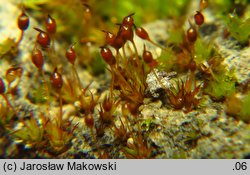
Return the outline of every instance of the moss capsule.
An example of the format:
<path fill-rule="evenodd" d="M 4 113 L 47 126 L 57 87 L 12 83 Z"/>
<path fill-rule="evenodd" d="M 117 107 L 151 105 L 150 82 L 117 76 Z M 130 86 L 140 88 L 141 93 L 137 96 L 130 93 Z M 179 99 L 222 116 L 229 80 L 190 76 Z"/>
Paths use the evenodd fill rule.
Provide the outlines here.
<path fill-rule="evenodd" d="M 132 27 L 134 23 L 134 19 L 133 18 L 134 13 L 133 13 L 125 17 L 124 18 L 122 23 L 123 25 L 127 25 L 131 27 Z"/>
<path fill-rule="evenodd" d="M 39 32 L 39 34 L 37 36 L 37 42 L 42 46 L 40 47 L 47 48 L 50 46 L 50 38 L 48 34 L 48 33 L 45 32 L 37 28 L 33 28 Z"/>
<path fill-rule="evenodd" d="M 114 47 L 115 40 L 116 36 L 112 33 L 104 30 L 102 30 L 105 34 L 106 32 L 105 40 L 106 44 L 110 45 L 110 46 Z"/>
<path fill-rule="evenodd" d="M 50 78 L 51 83 L 54 88 L 58 90 L 60 90 L 61 89 L 63 84 L 63 80 L 61 74 L 59 73 L 58 72 L 56 67 L 53 73 Z"/>
<path fill-rule="evenodd" d="M 42 53 L 39 49 L 35 48 L 34 49 L 32 53 L 32 61 L 35 66 L 39 69 L 42 69 L 44 64 L 44 59 Z"/>
<path fill-rule="evenodd" d="M 118 37 L 117 35 L 114 41 L 113 46 L 116 50 L 119 50 L 125 43 L 125 41 L 122 36 L 118 35 Z"/>
<path fill-rule="evenodd" d="M 149 36 L 147 32 L 144 28 L 140 27 L 136 27 L 135 32 L 137 36 L 144 40 L 149 40 Z"/>
<path fill-rule="evenodd" d="M 191 27 L 187 30 L 187 38 L 189 42 L 195 42 L 197 38 L 197 32 L 195 28 Z"/>
<path fill-rule="evenodd" d="M 116 63 L 115 57 L 113 55 L 110 49 L 106 47 L 101 47 L 101 51 L 100 52 L 102 57 L 107 64 L 112 65 Z"/>
<path fill-rule="evenodd" d="M 124 41 L 128 40 L 133 41 L 133 38 L 134 34 L 131 26 L 127 25 L 122 25 L 120 28 L 119 33 L 121 37 L 122 37 Z"/>
<path fill-rule="evenodd" d="M 197 12 L 194 16 L 195 23 L 198 25 L 202 25 L 204 22 L 204 17 L 202 13 L 198 11 Z"/>
<path fill-rule="evenodd" d="M 45 23 L 46 28 L 47 32 L 51 34 L 55 34 L 56 32 L 56 26 L 57 28 L 55 19 L 53 19 L 49 14 L 48 17 Z"/>
<path fill-rule="evenodd" d="M 143 55 L 142 56 L 144 61 L 151 69 L 155 68 L 158 64 L 159 63 L 155 60 L 154 60 L 151 52 L 146 50 L 146 48 L 144 44 L 144 48 Z"/>
<path fill-rule="evenodd" d="M 76 57 L 77 56 L 75 51 L 73 47 L 72 46 L 68 49 L 67 50 L 65 54 L 66 57 L 68 61 L 72 64 L 74 64 Z"/>
<path fill-rule="evenodd" d="M 21 30 L 26 30 L 28 28 L 29 24 L 29 17 L 25 14 L 24 10 L 18 18 L 18 22 L 17 20 L 18 26 L 18 28 Z"/>
<path fill-rule="evenodd" d="M 151 52 L 146 50 L 146 48 L 144 44 L 144 48 L 143 55 L 142 56 L 145 63 L 149 64 L 153 61 L 153 57 Z"/>

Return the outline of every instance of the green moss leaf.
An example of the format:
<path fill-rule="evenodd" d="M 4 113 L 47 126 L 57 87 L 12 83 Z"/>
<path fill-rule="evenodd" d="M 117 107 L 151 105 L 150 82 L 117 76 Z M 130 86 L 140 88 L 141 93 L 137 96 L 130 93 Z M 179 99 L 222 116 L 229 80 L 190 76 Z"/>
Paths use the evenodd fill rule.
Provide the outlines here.
<path fill-rule="evenodd" d="M 99 53 L 96 53 L 95 59 L 93 61 L 88 68 L 89 68 L 89 69 L 93 75 L 97 76 L 105 72 L 105 67 L 106 67 L 105 63 L 101 57 Z"/>
<path fill-rule="evenodd" d="M 248 41 L 250 34 L 250 29 L 249 31 L 250 25 L 250 18 L 243 20 L 238 17 L 236 13 L 232 13 L 228 15 L 226 19 L 226 22 L 228 29 L 232 36 L 233 37 L 239 41 L 242 44 Z"/>
<path fill-rule="evenodd" d="M 244 98 L 243 97 L 242 104 L 242 108 L 240 114 L 240 118 L 244 121 L 249 122 L 250 120 L 250 107 L 249 109 L 250 105 L 250 90 Z"/>
<path fill-rule="evenodd" d="M 207 88 L 206 86 L 205 92 L 214 98 L 214 99 L 219 100 L 223 99 L 225 97 L 229 97 L 236 92 L 235 81 L 235 79 L 228 73 L 229 74 L 224 74 L 214 75 L 216 79 L 209 82 Z"/>
<path fill-rule="evenodd" d="M 171 48 L 167 48 L 166 50 L 162 52 L 161 56 L 158 59 L 157 57 L 157 62 L 158 60 L 159 64 L 158 68 L 162 70 L 169 71 L 172 69 L 176 61 L 176 57 L 175 54 Z"/>
<path fill-rule="evenodd" d="M 199 64 L 206 60 L 209 60 L 207 59 L 211 58 L 213 52 L 213 48 L 211 44 L 205 44 L 205 43 L 201 41 L 203 40 L 200 38 L 199 37 L 195 43 L 195 60 L 197 64 Z"/>
<path fill-rule="evenodd" d="M 38 6 L 43 5 L 49 2 L 49 0 L 25 0 L 23 3 L 25 7 L 30 8 L 35 10 L 39 10 L 41 8 Z"/>
<path fill-rule="evenodd" d="M 32 102 L 37 104 L 38 103 L 45 103 L 48 99 L 48 88 L 46 83 L 44 82 L 42 82 L 38 87 L 37 89 L 32 90 L 29 94 L 30 99 Z"/>
<path fill-rule="evenodd" d="M 182 43 L 183 41 L 183 30 L 181 29 L 175 29 L 171 30 L 168 32 L 169 34 L 168 42 L 171 43 L 177 44 L 178 45 Z"/>
<path fill-rule="evenodd" d="M 44 131 L 42 127 L 40 126 L 39 125 L 36 120 L 33 117 L 29 120 L 25 121 L 25 125 L 20 129 L 15 131 L 12 136 L 17 139 L 19 139 L 25 142 L 40 142 L 42 140 Z"/>

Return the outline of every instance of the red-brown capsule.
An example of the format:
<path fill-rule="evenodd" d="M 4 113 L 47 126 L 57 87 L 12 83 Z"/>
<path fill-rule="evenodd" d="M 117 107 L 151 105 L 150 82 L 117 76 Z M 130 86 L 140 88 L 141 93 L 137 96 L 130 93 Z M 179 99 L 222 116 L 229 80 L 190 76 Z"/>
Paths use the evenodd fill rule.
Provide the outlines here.
<path fill-rule="evenodd" d="M 204 22 L 204 17 L 202 13 L 198 11 L 197 12 L 194 16 L 195 23 L 198 25 L 202 25 Z"/>
<path fill-rule="evenodd" d="M 71 46 L 72 47 L 68 48 L 65 54 L 66 57 L 68 61 L 72 64 L 74 64 L 75 60 L 77 56 L 75 51 L 73 47 Z"/>
<path fill-rule="evenodd" d="M 124 41 L 128 40 L 133 41 L 133 35 L 134 37 L 133 31 L 131 26 L 127 25 L 121 25 L 119 32 L 119 34 L 123 39 Z"/>
<path fill-rule="evenodd" d="M 35 66 L 39 69 L 42 69 L 44 64 L 44 59 L 41 51 L 35 47 L 32 53 L 32 61 Z"/>
<path fill-rule="evenodd" d="M 48 34 L 48 33 L 45 32 L 37 28 L 33 28 L 39 32 L 39 34 L 37 36 L 37 42 L 42 46 L 40 47 L 47 48 L 50 46 L 50 38 Z"/>
<path fill-rule="evenodd" d="M 122 36 L 118 35 L 118 37 L 117 35 L 114 41 L 113 46 L 116 50 L 119 50 L 125 43 L 125 41 Z"/>
<path fill-rule="evenodd" d="M 187 30 L 187 37 L 189 42 L 195 42 L 197 38 L 197 32 L 195 28 L 191 27 Z"/>
<path fill-rule="evenodd" d="M 54 88 L 58 90 L 60 90 L 61 89 L 63 84 L 63 80 L 61 74 L 59 73 L 58 72 L 56 67 L 53 73 L 50 78 L 51 83 Z"/>
<path fill-rule="evenodd" d="M 143 55 L 142 56 L 145 63 L 149 64 L 153 61 L 153 57 L 151 52 L 146 50 L 146 48 L 144 44 L 144 48 Z"/>
<path fill-rule="evenodd" d="M 48 17 L 45 23 L 46 28 L 47 32 L 51 34 L 55 34 L 56 32 L 56 26 L 57 28 L 55 19 L 53 19 L 49 14 Z"/>
<path fill-rule="evenodd" d="M 101 52 L 100 52 L 102 57 L 107 64 L 112 65 L 116 63 L 115 58 L 112 53 L 110 49 L 106 47 L 101 47 Z"/>
<path fill-rule="evenodd" d="M 132 27 L 134 23 L 134 20 L 132 16 L 136 13 L 133 13 L 125 17 L 124 18 L 122 23 L 123 25 L 127 25 L 131 27 Z"/>
<path fill-rule="evenodd" d="M 18 18 L 18 21 L 17 21 L 19 29 L 22 30 L 26 30 L 28 28 L 29 24 L 29 17 L 25 14 L 24 10 Z"/>
<path fill-rule="evenodd" d="M 114 44 L 116 36 L 112 33 L 104 30 L 101 30 L 105 33 L 106 33 L 105 39 L 106 43 L 107 44 L 113 47 L 114 47 Z"/>
<path fill-rule="evenodd" d="M 85 116 L 85 119 L 84 117 L 86 125 L 90 128 L 93 128 L 94 124 L 94 119 L 92 115 L 93 114 L 87 114 L 89 115 Z"/>
<path fill-rule="evenodd" d="M 136 27 L 135 32 L 137 36 L 144 40 L 149 40 L 149 36 L 147 32 L 144 28 L 140 27 Z"/>
<path fill-rule="evenodd" d="M 158 64 L 159 63 L 155 60 L 154 60 L 151 52 L 146 50 L 146 48 L 144 44 L 144 48 L 143 55 L 142 56 L 144 61 L 151 69 L 155 68 Z"/>
<path fill-rule="evenodd" d="M 0 94 L 4 94 L 5 90 L 5 85 L 1 77 L 0 80 Z"/>

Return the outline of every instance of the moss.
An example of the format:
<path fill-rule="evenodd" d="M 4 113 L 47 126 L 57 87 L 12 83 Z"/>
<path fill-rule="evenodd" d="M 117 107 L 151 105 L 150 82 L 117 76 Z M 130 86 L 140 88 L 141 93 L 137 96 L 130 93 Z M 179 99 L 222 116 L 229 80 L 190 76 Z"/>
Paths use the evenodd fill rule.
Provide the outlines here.
<path fill-rule="evenodd" d="M 185 13 L 186 8 L 188 4 L 191 1 L 187 0 L 183 0 L 175 1 L 173 0 L 167 1 L 167 4 L 166 3 L 166 1 L 162 0 L 158 0 L 158 4 L 157 4 L 161 14 L 168 17 L 175 17 L 180 16 Z M 152 8 L 152 3 L 156 2 L 155 1 L 151 1 L 153 0 L 149 1 L 148 6 L 150 8 Z M 166 7 L 167 6 L 167 9 Z"/>
<path fill-rule="evenodd" d="M 4 57 L 5 56 L 11 56 L 9 57 L 17 55 L 17 51 L 18 51 L 17 45 L 14 39 L 9 38 L 5 39 L 1 44 L 0 42 L 0 59 Z"/>
<path fill-rule="evenodd" d="M 30 119 L 23 122 L 24 126 L 24 127 L 21 128 L 23 129 L 19 129 L 13 132 L 12 135 L 13 138 L 18 141 L 21 141 L 27 144 L 28 146 L 42 142 L 44 131 L 44 127 L 38 124 L 38 123 L 32 116 Z"/>
<path fill-rule="evenodd" d="M 13 121 L 15 117 L 14 118 L 15 114 L 13 110 L 12 110 L 6 105 L 2 102 L 0 102 L 0 127 L 4 127 L 3 128 L 7 126 L 5 125 L 10 125 Z"/>
<path fill-rule="evenodd" d="M 203 91 L 216 100 L 229 99 L 231 95 L 236 93 L 233 71 L 229 71 L 221 64 L 223 60 L 217 56 L 212 37 L 208 36 L 211 32 L 207 32 L 206 39 L 210 40 L 208 44 L 204 42 L 202 36 L 198 34 L 194 41 L 187 40 L 187 33 L 183 30 L 184 20 L 191 17 L 186 15 L 187 5 L 192 1 L 186 0 L 153 0 L 122 1 L 108 0 L 103 1 L 91 0 L 86 1 L 40 0 L 27 0 L 24 4 L 28 9 L 28 13 L 43 25 L 44 15 L 51 14 L 57 23 L 57 31 L 51 53 L 47 49 L 42 50 L 46 62 L 43 70 L 44 77 L 38 74 L 33 74 L 32 62 L 26 64 L 22 64 L 25 72 L 20 79 L 26 76 L 29 89 L 28 99 L 30 108 L 20 101 L 19 89 L 23 88 L 22 84 L 17 83 L 15 93 L 8 89 L 6 93 L 14 104 L 13 109 L 9 110 L 7 104 L 0 102 L 0 125 L 6 131 L 11 131 L 12 141 L 23 142 L 24 146 L 29 146 L 34 153 L 42 154 L 46 151 L 55 157 L 64 152 L 67 157 L 72 151 L 88 149 L 87 154 L 103 158 L 156 158 L 161 153 L 163 157 L 182 158 L 195 157 L 200 145 L 205 139 L 209 141 L 206 148 L 207 157 L 224 157 L 212 150 L 211 156 L 209 148 L 214 146 L 210 139 L 219 135 L 213 134 L 214 129 L 219 129 L 213 119 L 221 117 L 219 112 L 208 95 L 203 97 Z M 169 47 L 152 43 L 162 49 L 162 55 L 156 60 L 149 56 L 145 45 L 143 53 L 138 55 L 141 50 L 135 46 L 122 50 L 122 46 L 127 42 L 133 41 L 135 27 L 148 22 L 170 16 L 173 25 L 168 28 L 169 37 L 165 44 Z M 160 87 L 159 96 L 169 97 L 156 106 L 149 107 L 154 110 L 148 115 L 143 112 L 149 100 L 156 100 L 146 93 L 148 86 L 146 82 L 147 75 L 153 71 Z M 237 16 L 228 16 L 227 23 L 231 35 L 242 43 L 246 42 L 249 36 L 249 21 L 241 19 Z M 235 106 L 231 113 L 244 121 L 249 122 L 250 92 L 241 99 L 237 99 L 228 106 Z M 102 81 L 97 91 L 94 85 L 90 92 L 89 86 L 83 87 L 86 78 L 78 76 L 77 71 L 82 71 L 87 69 L 94 76 L 106 73 L 111 73 L 111 82 Z M 0 55 L 16 55 L 7 61 L 11 64 L 21 64 L 27 58 L 17 55 L 18 46 L 14 40 L 7 39 L 0 47 Z M 76 42 L 77 61 L 72 70 L 77 72 L 73 74 L 65 59 L 65 46 Z M 63 86 L 57 89 L 50 87 L 48 76 L 56 66 L 62 75 Z M 216 4 L 219 8 L 223 6 L 223 12 L 229 13 L 234 5 L 238 3 L 243 4 L 247 1 L 229 1 L 215 0 L 214 3 L 209 4 L 209 8 Z M 165 87 L 161 80 L 168 79 L 168 74 L 156 74 L 153 69 L 157 66 L 167 72 L 176 71 L 178 76 L 176 81 L 169 81 L 170 85 Z M 111 62 L 101 59 L 98 46 L 105 47 L 113 47 L 118 53 L 113 52 L 109 58 L 116 60 Z M 48 58 L 58 57 L 62 58 L 60 63 L 52 65 Z M 103 36 L 102 30 L 108 31 L 114 34 L 114 39 Z M 189 127 L 188 123 L 193 117 L 197 117 L 196 126 Z M 141 37 L 142 42 L 150 42 L 151 38 Z M 27 114 L 29 110 L 34 111 L 35 116 Z M 212 108 L 214 113 L 211 117 L 208 108 Z M 162 42 L 156 35 L 152 40 Z M 202 139 L 204 130 L 209 136 Z M 204 104 L 200 102 L 204 97 L 208 98 Z M 201 27 L 194 24 L 194 28 L 198 31 Z M 1 74 L 3 78 L 8 80 L 7 74 Z M 218 144 L 219 148 L 225 146 L 224 142 Z M 233 157 L 236 153 L 231 153 L 225 157 Z M 148 137 L 155 132 L 155 138 Z M 20 124 L 24 125 L 20 128 L 14 127 Z M 85 12 L 89 6 L 90 14 Z M 40 47 L 33 42 L 31 46 Z M 72 149 L 68 153 L 66 151 L 73 145 Z M 186 113 L 190 111 L 190 115 L 184 114 L 181 109 Z M 113 25 L 120 22 L 122 26 Z M 134 23 L 129 21 L 132 16 Z M 107 82 L 111 87 L 105 87 Z M 105 93 L 109 93 L 104 100 Z M 228 133 L 223 130 L 222 134 Z M 134 15 L 127 15 L 134 12 Z M 199 10 L 198 6 L 194 10 Z M 138 53 L 133 51 L 138 49 Z M 229 131 L 235 131 L 235 128 Z M 55 111 L 59 108 L 59 112 Z"/>
<path fill-rule="evenodd" d="M 242 99 L 242 106 L 241 110 L 239 114 L 240 119 L 246 122 L 250 122 L 250 91 L 249 91 L 246 96 Z"/>
<path fill-rule="evenodd" d="M 249 109 L 250 103 L 250 91 L 247 91 L 249 92 L 245 95 L 239 94 L 235 94 L 231 97 L 226 100 L 226 108 L 227 106 L 226 112 L 230 115 L 236 117 L 236 118 L 245 122 L 248 123 L 250 122 L 250 107 Z"/>
<path fill-rule="evenodd" d="M 154 125 L 153 120 L 154 119 L 150 118 L 145 120 L 141 123 L 141 127 L 147 131 L 149 131 L 155 124 Z"/>
<path fill-rule="evenodd" d="M 158 68 L 165 71 L 169 71 L 172 70 L 174 65 L 176 61 L 176 57 L 175 54 L 172 49 L 168 48 L 163 52 L 162 52 L 161 56 L 158 58 L 157 59 L 159 63 Z"/>
<path fill-rule="evenodd" d="M 197 64 L 199 64 L 212 57 L 214 53 L 214 50 L 211 44 L 212 43 L 208 44 L 204 43 L 201 38 L 198 38 L 195 43 L 195 56 L 194 58 Z"/>
<path fill-rule="evenodd" d="M 215 79 L 209 82 L 207 87 L 205 89 L 205 93 L 209 94 L 213 99 L 218 100 L 222 100 L 226 97 L 229 97 L 236 92 L 236 88 L 235 85 L 236 81 L 233 77 L 232 73 L 229 73 L 229 72 L 225 74 L 219 74 L 213 75 L 216 77 L 214 77 Z"/>
<path fill-rule="evenodd" d="M 41 103 L 45 103 L 48 99 L 48 91 L 50 91 L 46 88 L 48 88 L 47 85 L 43 82 L 36 88 L 38 89 L 32 89 L 29 94 L 29 98 L 32 102 L 37 104 Z"/>
<path fill-rule="evenodd" d="M 169 34 L 168 43 L 173 43 L 178 45 L 182 43 L 183 41 L 183 31 L 180 27 L 180 29 L 175 29 L 177 28 L 170 30 L 168 32 Z"/>
<path fill-rule="evenodd" d="M 233 1 L 218 0 L 214 0 L 212 4 L 211 2 L 211 6 L 215 8 L 215 10 L 216 14 L 220 15 L 224 15 L 224 14 L 229 12 L 233 5 Z"/>
<path fill-rule="evenodd" d="M 95 76 L 97 76 L 104 73 L 105 71 L 105 67 L 106 67 L 104 62 L 102 58 L 101 58 L 99 53 L 97 54 L 96 52 L 96 56 L 93 58 L 95 58 L 91 63 L 88 68 L 89 68 L 90 72 L 93 72 L 91 73 Z"/>
<path fill-rule="evenodd" d="M 231 36 L 235 38 L 240 44 L 243 44 L 247 42 L 249 38 L 250 34 L 249 27 L 250 29 L 250 18 L 246 19 L 247 20 L 240 19 L 236 13 L 235 12 L 230 14 L 226 17 L 226 24 L 230 33 L 231 33 Z"/>
<path fill-rule="evenodd" d="M 175 150 L 173 153 L 172 158 L 175 159 L 186 159 L 188 157 L 186 151 L 179 149 L 180 150 Z"/>
<path fill-rule="evenodd" d="M 48 3 L 50 1 L 48 0 L 27 0 L 25 1 L 21 3 L 23 3 L 25 7 L 30 8 L 34 10 L 39 10 L 41 5 L 44 5 Z"/>
<path fill-rule="evenodd" d="M 132 0 L 123 1 L 119 1 L 105 0 L 107 1 L 98 2 L 97 7 L 102 14 L 102 16 L 112 17 L 116 21 L 121 21 L 125 15 L 126 16 L 129 13 L 136 12 L 135 20 L 137 21 L 137 25 L 143 24 L 141 23 L 143 22 L 147 22 L 152 21 L 156 19 L 169 17 L 173 17 L 180 16 L 185 13 L 186 8 L 188 4 L 191 1 L 187 0 L 181 0 L 177 1 L 173 0 L 170 0 L 166 2 L 165 0 L 140 0 L 136 1 Z M 111 4 L 108 7 L 107 4 Z M 149 14 L 150 15 L 145 15 L 145 14 Z M 105 8 L 102 7 L 105 6 Z"/>

